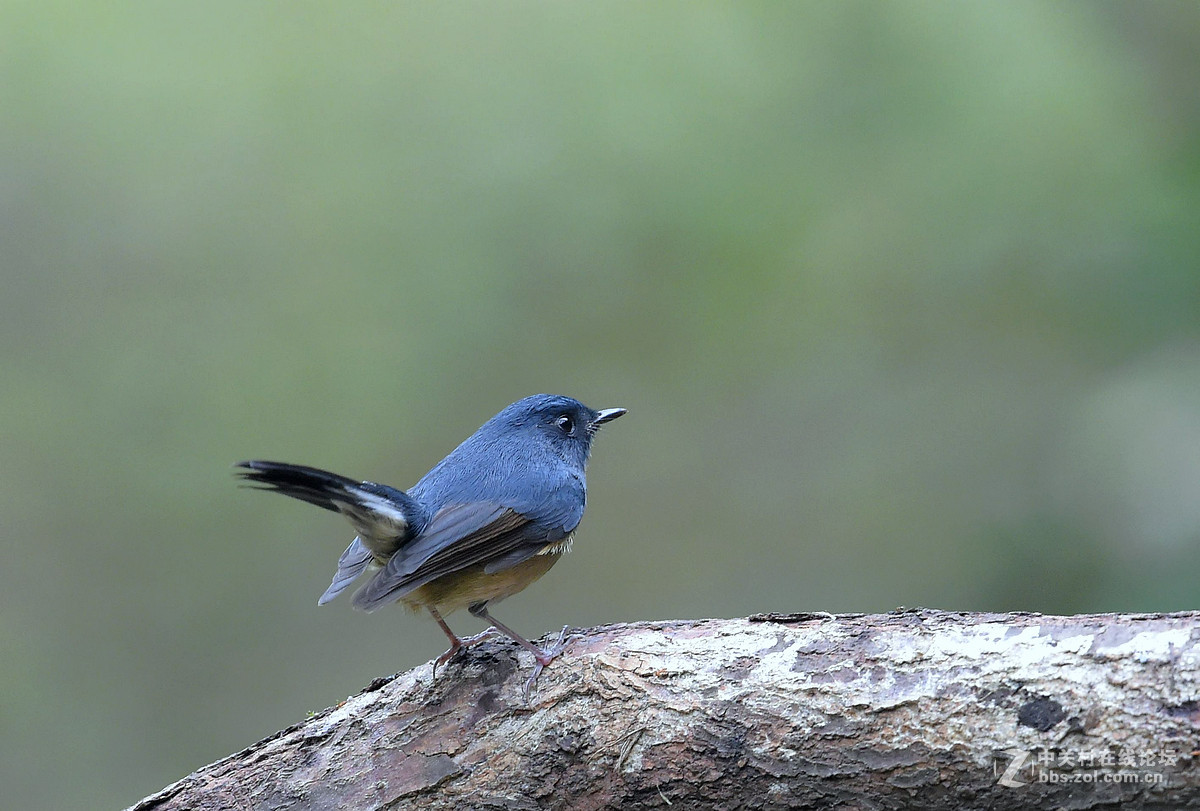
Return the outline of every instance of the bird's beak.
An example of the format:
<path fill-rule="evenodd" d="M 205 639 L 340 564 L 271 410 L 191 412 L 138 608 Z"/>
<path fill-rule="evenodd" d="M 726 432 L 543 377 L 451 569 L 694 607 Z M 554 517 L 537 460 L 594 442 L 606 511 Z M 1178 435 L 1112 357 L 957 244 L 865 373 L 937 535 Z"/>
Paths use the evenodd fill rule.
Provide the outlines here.
<path fill-rule="evenodd" d="M 603 424 L 616 419 L 625 414 L 627 410 L 623 408 L 612 408 L 600 410 L 591 424 L 592 429 L 594 430 Z"/>

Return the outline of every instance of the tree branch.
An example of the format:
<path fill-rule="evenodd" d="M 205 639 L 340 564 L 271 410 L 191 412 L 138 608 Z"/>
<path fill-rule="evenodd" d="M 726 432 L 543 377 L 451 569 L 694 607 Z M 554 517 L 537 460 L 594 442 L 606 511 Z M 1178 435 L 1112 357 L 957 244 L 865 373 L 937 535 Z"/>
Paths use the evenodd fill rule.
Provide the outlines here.
<path fill-rule="evenodd" d="M 1200 779 L 1193 758 L 1200 718 L 1199 613 L 1059 616 L 900 610 L 884 615 L 765 614 L 738 620 L 647 622 L 587 629 L 544 671 L 528 706 L 521 695 L 532 657 L 506 641 L 488 641 L 449 665 L 431 686 L 429 665 L 377 681 L 345 702 L 180 780 L 132 807 L 134 811 L 245 809 L 387 809 L 417 804 L 431 808 L 880 808 L 960 809 L 1103 808 L 1138 809 L 1200 807 Z"/>

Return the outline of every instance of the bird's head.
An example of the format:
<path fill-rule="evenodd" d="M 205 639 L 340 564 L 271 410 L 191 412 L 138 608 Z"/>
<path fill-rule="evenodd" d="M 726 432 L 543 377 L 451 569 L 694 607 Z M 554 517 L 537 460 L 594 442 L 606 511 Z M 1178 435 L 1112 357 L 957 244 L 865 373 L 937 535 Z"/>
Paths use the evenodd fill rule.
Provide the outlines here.
<path fill-rule="evenodd" d="M 492 419 L 498 429 L 518 435 L 553 449 L 564 458 L 582 465 L 586 463 L 592 440 L 601 426 L 625 414 L 626 410 L 622 408 L 595 410 L 572 398 L 559 395 L 537 394 L 509 405 Z"/>

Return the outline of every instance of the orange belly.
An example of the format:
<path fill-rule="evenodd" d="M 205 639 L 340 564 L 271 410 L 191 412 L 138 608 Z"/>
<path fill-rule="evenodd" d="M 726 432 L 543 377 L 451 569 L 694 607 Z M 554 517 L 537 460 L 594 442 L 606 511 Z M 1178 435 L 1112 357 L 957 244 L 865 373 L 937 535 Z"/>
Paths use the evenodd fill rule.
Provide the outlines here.
<path fill-rule="evenodd" d="M 494 602 L 517 593 L 546 573 L 563 554 L 559 550 L 543 554 L 539 554 L 517 565 L 492 574 L 485 573 L 483 563 L 442 576 L 408 593 L 399 600 L 412 611 L 431 605 L 444 615 L 479 602 Z"/>

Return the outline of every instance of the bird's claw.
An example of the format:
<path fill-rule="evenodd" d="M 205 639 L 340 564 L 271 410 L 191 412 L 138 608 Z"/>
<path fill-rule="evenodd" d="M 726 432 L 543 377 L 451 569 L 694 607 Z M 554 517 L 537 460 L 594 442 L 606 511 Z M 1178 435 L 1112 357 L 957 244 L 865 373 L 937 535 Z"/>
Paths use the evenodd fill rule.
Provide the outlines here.
<path fill-rule="evenodd" d="M 562 653 L 566 645 L 568 626 L 564 626 L 557 639 L 552 645 L 535 653 L 535 662 L 532 674 L 525 684 L 523 692 L 525 703 L 529 703 L 531 691 L 536 685 L 538 679 L 543 669 Z"/>
<path fill-rule="evenodd" d="M 455 643 L 446 651 L 434 660 L 432 667 L 431 682 L 435 680 L 438 667 L 448 664 L 452 660 L 463 650 L 482 642 L 499 632 L 494 628 L 489 628 L 480 633 L 466 638 L 456 639 Z"/>
<path fill-rule="evenodd" d="M 438 667 L 446 664 L 456 656 L 462 648 L 461 642 L 452 646 L 446 651 L 437 657 L 433 662 L 431 668 L 431 684 L 436 681 Z"/>

